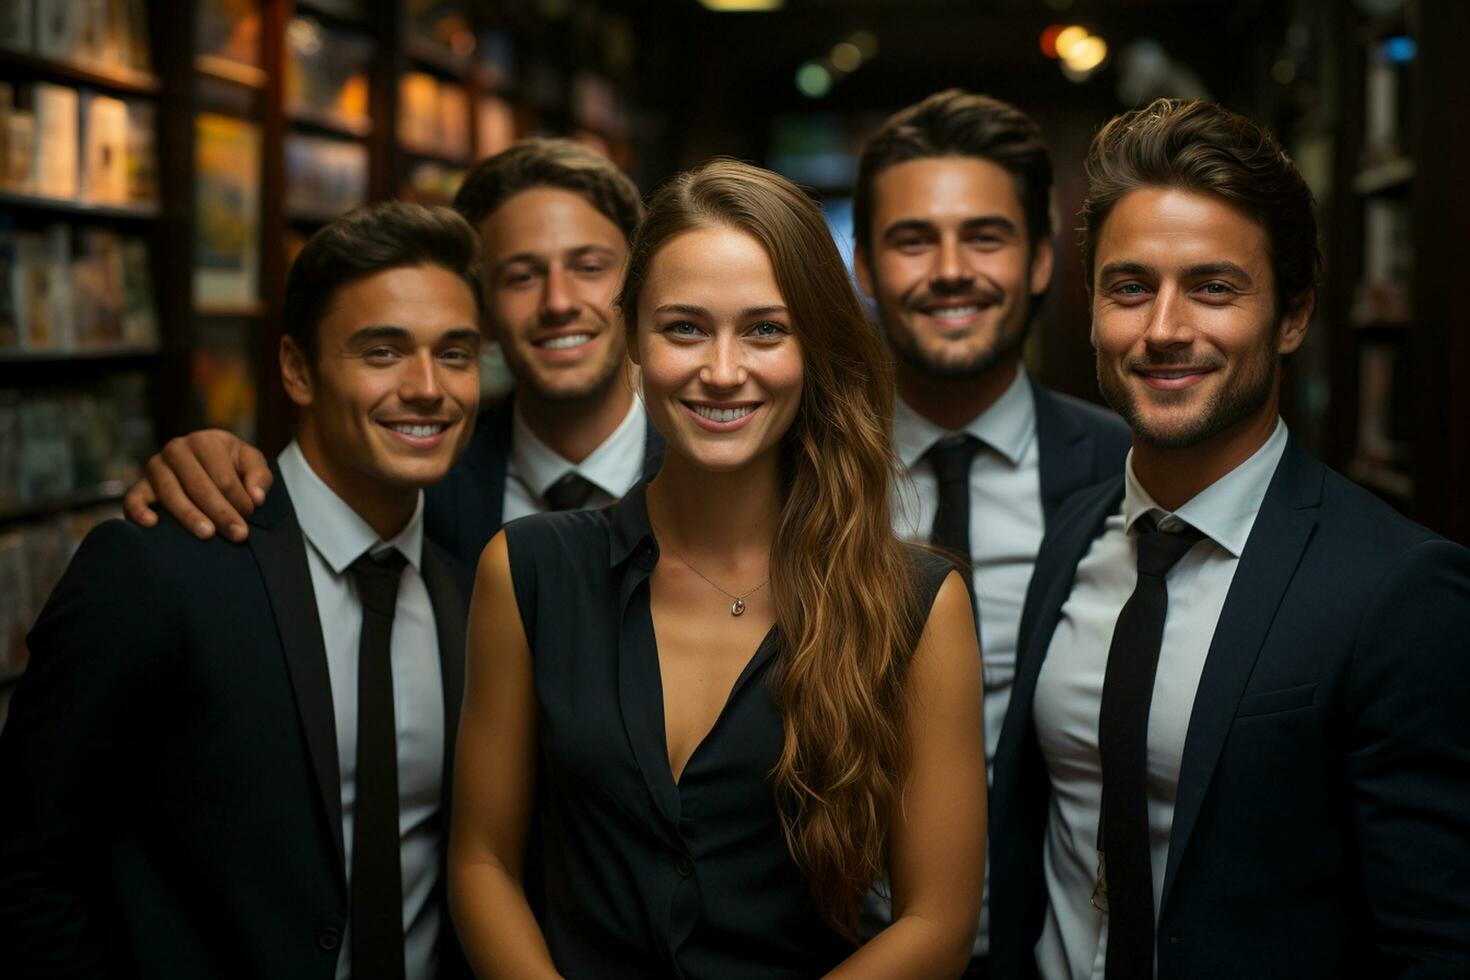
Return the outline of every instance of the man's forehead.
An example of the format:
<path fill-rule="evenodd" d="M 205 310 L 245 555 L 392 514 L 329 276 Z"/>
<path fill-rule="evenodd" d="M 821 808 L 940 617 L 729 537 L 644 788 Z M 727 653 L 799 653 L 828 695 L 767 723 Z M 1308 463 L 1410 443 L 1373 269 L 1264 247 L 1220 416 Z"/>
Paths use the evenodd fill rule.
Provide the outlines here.
<path fill-rule="evenodd" d="M 1098 263 L 1120 261 L 1146 261 L 1176 267 L 1192 266 L 1207 261 L 1234 262 L 1238 264 L 1265 263 L 1269 260 L 1267 234 L 1261 223 L 1216 195 L 1183 188 L 1153 186 L 1136 189 L 1122 197 L 1107 216 L 1098 232 Z"/>
<path fill-rule="evenodd" d="M 911 217 L 964 220 L 998 214 L 1019 215 L 1022 207 L 1017 182 L 1011 173 L 994 161 L 974 156 L 921 157 L 892 165 L 879 173 L 873 183 L 873 211 L 887 221 Z"/>
<path fill-rule="evenodd" d="M 480 223 L 480 233 L 487 249 L 504 255 L 523 250 L 539 252 L 559 252 L 583 246 L 626 248 L 626 240 L 619 226 L 578 192 L 559 187 L 537 186 L 518 192 L 505 200 Z"/>

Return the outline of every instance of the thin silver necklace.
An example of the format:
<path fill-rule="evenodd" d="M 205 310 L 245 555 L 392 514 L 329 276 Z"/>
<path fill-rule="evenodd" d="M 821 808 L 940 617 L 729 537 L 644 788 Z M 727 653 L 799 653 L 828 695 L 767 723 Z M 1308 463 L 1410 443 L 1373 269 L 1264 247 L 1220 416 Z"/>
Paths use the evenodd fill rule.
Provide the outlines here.
<path fill-rule="evenodd" d="M 729 592 L 714 582 L 687 561 L 684 557 L 671 547 L 664 546 L 692 571 L 713 588 L 732 600 L 730 608 L 731 615 L 735 617 L 741 616 L 746 609 L 745 598 L 765 587 L 769 582 L 769 576 L 755 587 L 739 595 Z"/>

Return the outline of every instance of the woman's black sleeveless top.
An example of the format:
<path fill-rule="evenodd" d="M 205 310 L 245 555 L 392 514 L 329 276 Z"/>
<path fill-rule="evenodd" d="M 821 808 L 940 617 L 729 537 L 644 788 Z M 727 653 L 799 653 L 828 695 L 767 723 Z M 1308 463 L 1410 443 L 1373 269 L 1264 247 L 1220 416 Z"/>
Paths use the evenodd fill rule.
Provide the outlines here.
<path fill-rule="evenodd" d="M 768 776 L 783 748 L 782 722 L 765 681 L 779 642 L 773 628 L 739 677 L 719 718 L 675 784 L 667 758 L 661 684 L 647 582 L 658 558 L 641 483 L 611 509 L 540 514 L 505 527 L 516 597 L 534 663 L 541 760 L 538 794 L 545 867 L 543 926 L 556 966 L 570 980 L 674 977 L 692 980 L 804 978 L 822 975 L 851 953 L 854 947 L 824 924 L 787 849 Z M 912 551 L 925 610 L 952 566 L 935 555 Z"/>

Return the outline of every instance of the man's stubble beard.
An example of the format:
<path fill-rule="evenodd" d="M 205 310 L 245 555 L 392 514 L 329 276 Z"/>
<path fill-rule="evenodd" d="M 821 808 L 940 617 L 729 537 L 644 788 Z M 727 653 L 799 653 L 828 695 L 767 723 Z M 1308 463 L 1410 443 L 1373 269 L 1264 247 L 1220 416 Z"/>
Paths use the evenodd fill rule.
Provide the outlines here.
<path fill-rule="evenodd" d="M 1270 343 L 1263 345 L 1237 375 L 1209 397 L 1203 409 L 1194 418 L 1172 431 L 1148 426 L 1132 390 L 1119 376 L 1116 370 L 1105 371 L 1099 358 L 1097 374 L 1099 389 L 1104 399 L 1125 421 L 1133 433 L 1144 443 L 1160 449 L 1185 449 L 1208 441 L 1237 423 L 1254 415 L 1267 404 L 1280 371 L 1280 357 L 1274 354 L 1274 334 Z M 1168 361 L 1153 361 L 1154 366 L 1167 367 Z"/>
<path fill-rule="evenodd" d="M 568 409 L 583 405 L 591 406 L 601 402 L 618 381 L 626 360 L 625 348 L 619 346 L 614 357 L 610 355 L 602 371 L 582 385 L 572 388 L 543 386 L 533 372 L 526 371 L 524 377 L 516 376 L 516 384 L 531 392 L 541 401 Z"/>
<path fill-rule="evenodd" d="M 600 332 L 612 334 L 606 362 L 597 374 L 581 385 L 571 388 L 543 385 L 536 373 L 520 360 L 520 352 L 506 353 L 512 349 L 502 343 L 502 352 L 506 354 L 506 362 L 514 381 L 515 388 L 530 393 L 537 399 L 560 410 L 573 410 L 582 405 L 594 406 L 602 401 L 617 382 L 627 361 L 626 344 L 620 331 L 609 323 L 603 323 Z"/>
<path fill-rule="evenodd" d="M 954 381 L 974 379 L 984 375 L 1022 350 L 1030 335 L 1033 301 L 1029 299 L 1007 313 L 1006 320 L 999 325 L 993 343 L 961 360 L 927 352 L 921 348 L 915 331 L 904 329 L 893 331 L 889 325 L 902 315 L 901 311 L 888 312 L 879 306 L 879 325 L 889 347 L 897 360 L 922 376 L 943 381 Z"/>

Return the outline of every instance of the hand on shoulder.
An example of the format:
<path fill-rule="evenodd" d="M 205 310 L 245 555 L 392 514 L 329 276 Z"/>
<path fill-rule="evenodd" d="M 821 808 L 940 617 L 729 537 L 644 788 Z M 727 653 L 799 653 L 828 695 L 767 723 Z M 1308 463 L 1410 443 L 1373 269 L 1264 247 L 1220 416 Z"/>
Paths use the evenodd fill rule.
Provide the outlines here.
<path fill-rule="evenodd" d="M 124 495 L 123 508 L 129 520 L 142 527 L 154 527 L 159 519 L 152 506 L 157 504 L 202 541 L 211 538 L 217 531 L 230 541 L 241 542 L 249 535 L 246 520 L 263 501 L 275 478 L 263 453 L 232 434 L 220 429 L 207 429 L 171 439 L 162 450 L 147 461 L 144 476 Z"/>

